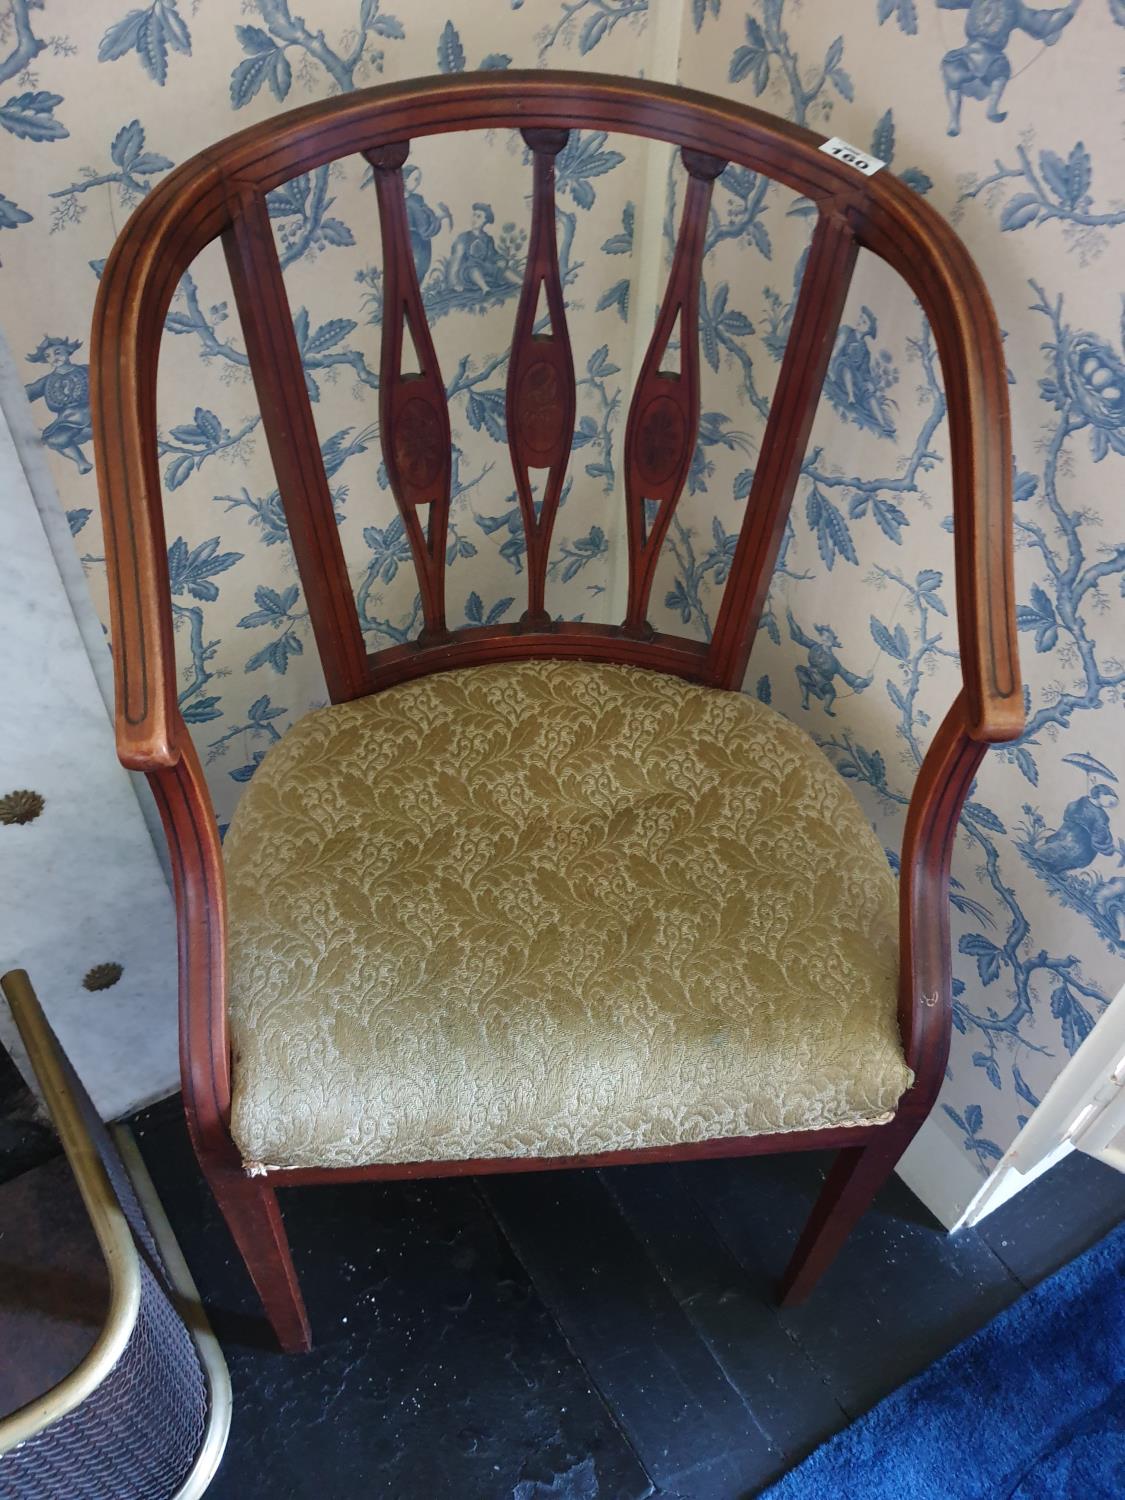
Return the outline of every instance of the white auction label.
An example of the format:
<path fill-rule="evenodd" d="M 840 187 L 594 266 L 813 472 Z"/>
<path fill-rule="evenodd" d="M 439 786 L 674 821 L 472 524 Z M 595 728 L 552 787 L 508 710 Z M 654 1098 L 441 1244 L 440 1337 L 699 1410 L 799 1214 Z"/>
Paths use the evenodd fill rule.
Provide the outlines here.
<path fill-rule="evenodd" d="M 821 144 L 820 150 L 852 167 L 864 175 L 871 176 L 885 166 L 885 162 L 870 153 L 863 151 L 840 138 L 834 137 Z"/>

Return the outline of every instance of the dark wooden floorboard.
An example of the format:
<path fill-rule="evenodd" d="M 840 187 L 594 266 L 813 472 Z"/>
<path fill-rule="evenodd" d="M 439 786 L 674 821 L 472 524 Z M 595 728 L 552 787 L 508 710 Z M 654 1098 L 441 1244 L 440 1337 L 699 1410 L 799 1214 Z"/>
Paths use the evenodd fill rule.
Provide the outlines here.
<path fill-rule="evenodd" d="M 0 1183 L 6 1182 L 61 1154 L 61 1147 L 52 1123 L 34 1094 L 30 1090 L 6 1049 L 0 1044 Z"/>
<path fill-rule="evenodd" d="M 734 1500 L 753 1492 L 778 1465 L 778 1456 L 748 1405 L 730 1381 L 595 1173 L 571 1172 L 480 1179 L 480 1187 L 516 1252 L 609 1406 L 614 1410 L 657 1486 L 701 1500 Z"/>
<path fill-rule="evenodd" d="M 780 1460 L 763 1480 L 783 1470 L 847 1423 L 847 1414 L 832 1393 L 823 1372 L 816 1367 L 778 1315 L 772 1278 L 737 1261 L 692 1193 L 693 1166 L 638 1167 L 603 1172 L 603 1180 L 684 1311 L 735 1389 L 753 1412 Z"/>
<path fill-rule="evenodd" d="M 828 1164 L 823 1156 L 794 1156 L 696 1164 L 292 1191 L 281 1195 L 317 1344 L 309 1357 L 276 1354 L 249 1282 L 195 1165 L 176 1100 L 139 1117 L 138 1139 L 227 1354 L 236 1402 L 229 1451 L 210 1495 L 223 1500 L 645 1500 L 745 1500 L 839 1426 L 896 1387 L 1125 1217 L 1125 1179 L 1076 1153 L 975 1229 L 949 1238 L 901 1184 L 891 1182 L 805 1308 L 781 1313 L 772 1292 Z M 24 1320 L 41 1306 L 78 1349 L 94 1328 L 82 1281 L 64 1283 L 51 1273 L 32 1283 L 17 1273 L 0 1295 Z M 63 1198 L 57 1160 L 3 1187 L 13 1205 L 38 1192 L 54 1235 Z M 52 1266 L 54 1252 L 6 1215 L 0 1261 L 22 1266 L 13 1230 L 32 1245 L 31 1263 Z"/>
<path fill-rule="evenodd" d="M 312 1354 L 290 1357 L 273 1352 L 248 1280 L 198 1173 L 180 1120 L 140 1127 L 137 1138 L 226 1352 L 235 1399 L 231 1438 L 209 1500 L 402 1500 L 450 1496 L 462 1500 L 586 1500 L 592 1496 L 639 1500 L 654 1493 L 652 1482 L 534 1290 L 469 1180 L 306 1189 L 282 1194 L 282 1204 L 316 1339 Z"/>
<path fill-rule="evenodd" d="M 1125 1176 L 1093 1158 L 1076 1151 L 983 1221 L 977 1232 L 1025 1287 L 1033 1286 L 1083 1252 L 1125 1218 Z"/>
<path fill-rule="evenodd" d="M 41 1397 L 72 1371 L 90 1351 L 105 1321 L 109 1305 L 109 1275 L 91 1223 L 68 1163 L 59 1156 L 0 1185 L 0 1418 Z M 5 1493 L 0 1477 L 0 1497 Z"/>
<path fill-rule="evenodd" d="M 1000 1311 L 1021 1293 L 1021 1285 L 974 1231 L 950 1238 L 897 1178 L 892 1178 L 805 1306 L 780 1313 L 781 1324 L 794 1336 L 844 1409 L 854 1418 Z M 774 1283 L 780 1276 L 832 1158 L 805 1154 L 696 1164 L 691 1175 L 692 1191 L 734 1255 L 751 1273 Z"/>

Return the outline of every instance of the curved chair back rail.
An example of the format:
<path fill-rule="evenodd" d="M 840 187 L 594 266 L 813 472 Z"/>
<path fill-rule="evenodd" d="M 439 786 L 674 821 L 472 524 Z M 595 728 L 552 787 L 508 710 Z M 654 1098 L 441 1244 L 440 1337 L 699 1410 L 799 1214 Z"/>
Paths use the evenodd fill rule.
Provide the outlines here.
<path fill-rule="evenodd" d="M 306 1347 L 308 1333 L 272 1190 L 246 1181 L 229 1132 L 231 1085 L 226 1003 L 224 875 L 214 816 L 198 759 L 179 710 L 156 429 L 156 365 L 164 320 L 179 278 L 205 244 L 222 238 L 288 528 L 332 702 L 341 703 L 435 671 L 529 657 L 574 658 L 646 666 L 715 687 L 738 690 L 745 674 L 859 247 L 891 264 L 914 290 L 933 329 L 945 383 L 951 441 L 957 614 L 963 685 L 925 758 L 910 806 L 902 858 L 899 1016 L 906 1058 L 917 1076 L 892 1125 L 817 1132 L 788 1144 L 847 1146 L 790 1270 L 789 1293 L 806 1290 L 933 1103 L 941 1083 L 951 1031 L 948 870 L 959 811 L 988 743 L 1015 739 L 1024 726 L 1012 583 L 1011 458 L 1006 371 L 995 314 L 974 262 L 941 216 L 886 170 L 868 178 L 820 150 L 823 137 L 749 108 L 673 87 L 586 73 L 509 72 L 424 79 L 345 95 L 267 120 L 186 161 L 139 205 L 102 273 L 92 341 L 92 409 L 107 553 L 117 696 L 117 745 L 124 764 L 149 773 L 170 841 L 180 921 L 182 1069 L 187 1116 L 200 1157 L 287 1347 Z M 402 171 L 415 138 L 492 127 L 519 129 L 532 156 L 529 248 L 509 362 L 506 429 L 527 544 L 528 600 L 518 624 L 449 629 L 444 606 L 444 560 L 452 471 L 445 388 L 427 326 L 408 238 Z M 688 177 L 675 253 L 626 422 L 624 461 L 629 603 L 620 625 L 552 622 L 544 605 L 548 549 L 575 428 L 575 380 L 555 238 L 554 161 L 574 128 L 630 133 L 676 144 Z M 416 567 L 423 623 L 417 640 L 368 655 L 352 597 L 265 198 L 286 179 L 357 152 L 373 169 L 385 262 L 379 409 L 385 464 Z M 646 616 L 657 560 L 689 469 L 699 422 L 698 301 L 704 234 L 714 180 L 728 162 L 765 174 L 813 201 L 818 215 L 742 527 L 710 642 L 655 632 Z M 785 1149 L 775 1136 L 664 1149 L 659 1155 L 711 1155 Z M 670 377 L 661 360 L 678 323 L 681 369 Z M 482 1163 L 419 1163 L 409 1173 L 482 1169 Z M 404 378 L 400 353 L 409 335 L 420 368 Z M 542 504 L 533 504 L 530 470 L 540 471 Z M 334 1174 L 308 1169 L 295 1177 L 317 1181 Z M 403 1175 L 375 1167 L 358 1175 Z"/>
<path fill-rule="evenodd" d="M 958 621 L 969 734 L 985 742 L 1012 738 L 1021 731 L 1022 705 L 1014 630 L 1006 374 L 995 316 L 979 275 L 956 235 L 933 210 L 887 171 L 867 178 L 819 150 L 822 137 L 751 109 L 675 88 L 586 74 L 531 72 L 428 79 L 350 94 L 283 115 L 235 135 L 177 168 L 137 209 L 105 266 L 95 315 L 92 401 L 107 534 L 121 757 L 136 770 L 175 764 L 181 744 L 156 436 L 156 367 L 163 318 L 182 273 L 206 243 L 223 236 L 267 436 L 331 697 L 338 702 L 435 669 L 523 655 L 569 655 L 640 662 L 719 686 L 739 686 L 787 515 L 858 246 L 887 260 L 913 288 L 933 326 L 946 388 L 952 445 Z M 440 535 L 448 502 L 447 414 L 404 231 L 401 168 L 411 139 L 444 132 L 501 127 L 523 129 L 534 156 L 533 242 L 511 369 L 524 375 L 539 280 L 545 280 L 552 312 L 550 371 L 562 389 L 557 427 L 565 438 L 573 385 L 554 251 L 550 161 L 570 128 L 620 131 L 670 141 L 684 149 L 690 185 L 675 263 L 628 423 L 626 460 L 631 568 L 628 625 L 546 628 L 541 601 L 546 536 L 529 546 L 530 614 L 519 625 L 445 630 Z M 712 178 L 729 161 L 766 174 L 817 203 L 818 221 L 746 518 L 710 645 L 650 632 L 643 622 L 652 570 L 690 459 L 698 411 L 698 379 L 688 377 L 676 404 L 658 362 L 679 310 L 694 325 L 701 236 Z M 366 656 L 347 581 L 264 198 L 284 180 L 351 153 L 363 153 L 374 168 L 380 204 L 387 281 L 380 405 L 382 417 L 406 418 L 412 443 L 432 446 L 436 458 L 403 466 L 386 447 L 389 474 L 412 541 L 426 620 L 421 642 Z M 645 417 L 656 402 L 681 439 L 667 475 L 645 464 Z M 405 391 L 394 366 L 406 322 L 423 361 L 422 379 Z M 518 424 L 509 437 L 525 513 L 529 451 Z M 643 522 L 644 500 L 660 502 L 650 536 Z M 547 456 L 552 478 L 565 463 L 559 442 Z M 548 531 L 554 507 L 547 503 L 539 527 Z M 429 504 L 425 536 L 417 507 Z"/>

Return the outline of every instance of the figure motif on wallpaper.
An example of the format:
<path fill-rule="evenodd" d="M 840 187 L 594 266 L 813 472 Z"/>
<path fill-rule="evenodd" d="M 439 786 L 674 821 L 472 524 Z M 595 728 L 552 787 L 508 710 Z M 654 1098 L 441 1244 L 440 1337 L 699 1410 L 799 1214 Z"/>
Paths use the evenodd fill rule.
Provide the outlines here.
<path fill-rule="evenodd" d="M 835 650 L 841 643 L 834 631 L 828 625 L 816 624 L 814 629 L 819 639 L 815 640 L 806 635 L 796 622 L 791 612 L 787 612 L 788 627 L 791 639 L 808 652 L 807 664 L 800 664 L 794 670 L 802 695 L 802 708 L 808 710 L 811 697 L 823 703 L 826 716 L 835 717 L 833 705 L 838 695 L 834 680 L 838 677 L 857 694 L 872 684 L 872 676 L 861 677 L 847 670 L 840 661 Z"/>
<path fill-rule="evenodd" d="M 453 229 L 453 220 L 449 208 L 443 203 L 438 203 L 436 211 L 427 203 L 421 192 L 421 171 L 416 165 L 408 164 L 403 171 L 407 223 L 414 262 L 419 283 L 423 282 L 430 269 L 432 258 L 432 241 L 441 231 L 443 223 Z"/>
<path fill-rule="evenodd" d="M 937 0 L 938 9 L 969 11 L 965 24 L 966 45 L 950 51 L 943 57 L 941 67 L 950 114 L 948 132 L 951 137 L 959 134 L 962 103 L 965 98 L 987 101 L 986 119 L 1001 123 L 1007 112 L 1000 109 L 1001 98 L 1013 71 L 1005 51 L 1014 31 L 1020 30 L 1049 46 L 1054 44 L 1077 11 L 1079 0 L 1073 0 L 1065 7 L 1037 10 L 1019 0 Z"/>
<path fill-rule="evenodd" d="M 25 386 L 29 401 L 44 400 L 54 419 L 41 431 L 43 443 L 75 464 L 80 474 L 89 473 L 93 467 L 81 445 L 92 441 L 92 422 L 89 399 L 89 366 L 74 364 L 72 357 L 80 347 L 80 342 L 62 338 L 44 337 L 35 352 L 27 356 L 27 362 L 52 366 L 47 374 Z"/>
<path fill-rule="evenodd" d="M 479 202 L 472 205 L 472 228 L 455 236 L 446 270 L 446 283 L 453 290 L 471 292 L 475 290 L 485 294 L 512 284 L 517 280 L 500 254 L 494 238 L 488 229 L 496 220 L 490 204 Z"/>
<path fill-rule="evenodd" d="M 1025 807 L 1028 819 L 1017 845 L 1026 861 L 1063 903 L 1087 917 L 1113 951 L 1125 952 L 1125 877 L 1115 874 L 1106 876 L 1091 868 L 1099 857 L 1114 857 L 1117 869 L 1125 865 L 1125 839 L 1114 838 L 1109 813 L 1119 805 L 1119 795 L 1106 781 L 1096 781 L 1084 794 L 1066 805 L 1059 828 L 1049 829 L 1041 813 L 1029 806 Z M 1092 768 L 1112 778 L 1112 772 L 1091 757 L 1077 755 L 1063 758 L 1091 773 Z"/>
<path fill-rule="evenodd" d="M 823 387 L 824 394 L 843 419 L 884 438 L 892 439 L 897 435 L 893 414 L 895 404 L 886 393 L 898 379 L 889 351 L 881 351 L 873 358 L 873 343 L 878 331 L 876 315 L 864 305 L 856 326 L 842 326 Z"/>
<path fill-rule="evenodd" d="M 526 233 L 506 224 L 498 239 L 490 230 L 495 223 L 495 214 L 489 202 L 477 202 L 472 205 L 472 226 L 455 235 L 448 257 L 436 262 L 423 291 L 424 306 L 432 319 L 452 310 L 479 312 L 502 303 L 518 295 L 522 281 Z"/>

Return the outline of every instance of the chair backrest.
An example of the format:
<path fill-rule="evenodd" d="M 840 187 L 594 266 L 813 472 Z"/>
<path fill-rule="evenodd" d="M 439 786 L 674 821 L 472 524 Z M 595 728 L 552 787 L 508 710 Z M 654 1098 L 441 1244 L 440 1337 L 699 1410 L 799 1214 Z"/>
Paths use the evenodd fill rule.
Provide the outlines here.
<path fill-rule="evenodd" d="M 106 537 L 118 701 L 118 747 L 125 764 L 152 771 L 175 764 L 187 737 L 177 705 L 171 609 L 157 452 L 156 371 L 163 322 L 179 277 L 207 242 L 223 240 L 268 444 L 329 693 L 340 702 L 431 671 L 530 656 L 576 657 L 649 666 L 726 689 L 740 686 L 774 567 L 859 246 L 889 262 L 914 290 L 933 328 L 944 378 L 950 425 L 964 731 L 978 742 L 1011 739 L 1023 726 L 1014 626 L 1011 542 L 1011 458 L 1004 361 L 995 316 L 978 272 L 956 235 L 932 209 L 886 170 L 869 177 L 820 149 L 824 138 L 751 109 L 678 88 L 584 73 L 510 72 L 426 79 L 354 93 L 281 115 L 229 138 L 177 168 L 135 211 L 104 269 L 95 317 L 92 360 L 92 405 Z M 444 579 L 452 458 L 448 409 L 411 252 L 402 178 L 412 139 L 443 132 L 519 128 L 531 153 L 531 227 L 509 363 L 507 433 L 527 545 L 527 603 L 519 622 L 449 630 L 445 614 Z M 555 238 L 554 161 L 573 128 L 626 132 L 676 144 L 689 177 L 665 293 L 629 409 L 624 450 L 629 600 L 622 624 L 554 623 L 544 607 L 549 546 L 575 431 L 575 378 Z M 279 183 L 354 152 L 373 168 L 383 244 L 384 290 L 379 407 L 385 468 L 411 544 L 424 621 L 417 641 L 367 654 L 349 582 L 265 198 Z M 699 423 L 698 297 L 712 183 L 728 162 L 770 176 L 814 202 L 817 219 L 741 530 L 710 642 L 656 633 L 646 618 L 657 561 L 691 464 Z M 681 359 L 676 374 L 661 367 L 678 323 Z M 405 331 L 415 346 L 419 369 L 401 370 Z M 539 471 L 541 501 L 533 499 L 532 471 Z"/>

